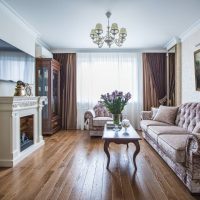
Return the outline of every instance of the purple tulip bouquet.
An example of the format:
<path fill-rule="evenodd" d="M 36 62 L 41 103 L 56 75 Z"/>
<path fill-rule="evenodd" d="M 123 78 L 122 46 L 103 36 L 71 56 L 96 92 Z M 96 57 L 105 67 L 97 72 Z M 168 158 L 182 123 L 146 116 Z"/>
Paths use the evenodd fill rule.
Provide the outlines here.
<path fill-rule="evenodd" d="M 121 113 L 124 108 L 124 107 L 127 103 L 131 97 L 131 94 L 129 92 L 125 94 L 123 94 L 123 92 L 115 90 L 116 91 L 114 91 L 110 94 L 108 93 L 104 95 L 101 95 L 101 99 L 103 100 L 103 103 L 107 109 L 108 109 L 110 113 L 115 114 L 121 114 Z"/>
<path fill-rule="evenodd" d="M 123 92 L 115 90 L 110 94 L 108 93 L 104 95 L 101 95 L 102 102 L 104 105 L 109 111 L 109 112 L 113 114 L 113 120 L 114 124 L 119 125 L 120 121 L 121 112 L 123 111 L 124 107 L 127 103 L 131 97 L 131 94 L 129 92 L 125 94 L 123 94 Z"/>

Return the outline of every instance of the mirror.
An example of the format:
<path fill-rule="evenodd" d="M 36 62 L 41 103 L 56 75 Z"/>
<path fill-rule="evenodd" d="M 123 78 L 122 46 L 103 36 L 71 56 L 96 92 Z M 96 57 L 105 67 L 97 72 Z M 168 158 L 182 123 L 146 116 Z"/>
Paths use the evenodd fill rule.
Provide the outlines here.
<path fill-rule="evenodd" d="M 195 72 L 195 76 L 196 90 L 199 91 L 200 91 L 200 50 L 198 50 L 194 52 L 194 58 Z"/>
<path fill-rule="evenodd" d="M 0 39 L 0 81 L 3 81 L 16 82 L 20 80 L 26 83 L 33 84 L 34 84 L 35 64 L 35 58 L 28 54 L 22 51 L 8 43 Z"/>

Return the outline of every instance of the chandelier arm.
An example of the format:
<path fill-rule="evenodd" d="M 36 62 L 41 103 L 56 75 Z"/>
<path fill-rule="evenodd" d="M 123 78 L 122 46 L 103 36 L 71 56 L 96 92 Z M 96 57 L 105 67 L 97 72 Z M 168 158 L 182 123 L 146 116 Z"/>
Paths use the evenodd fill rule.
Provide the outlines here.
<path fill-rule="evenodd" d="M 127 35 L 126 29 L 125 28 L 121 28 L 119 32 L 118 26 L 116 23 L 112 24 L 112 27 L 110 27 L 110 23 L 109 19 L 112 13 L 108 12 L 106 14 L 108 22 L 107 25 L 107 30 L 105 36 L 103 36 L 102 24 L 98 24 L 95 26 L 97 27 L 96 29 L 92 29 L 90 36 L 93 41 L 93 43 L 97 44 L 100 49 L 102 47 L 105 42 L 109 48 L 110 48 L 113 43 L 114 43 L 118 46 L 121 47 L 125 40 Z M 96 34 L 95 32 L 96 30 Z M 98 25 L 98 28 L 97 26 Z"/>

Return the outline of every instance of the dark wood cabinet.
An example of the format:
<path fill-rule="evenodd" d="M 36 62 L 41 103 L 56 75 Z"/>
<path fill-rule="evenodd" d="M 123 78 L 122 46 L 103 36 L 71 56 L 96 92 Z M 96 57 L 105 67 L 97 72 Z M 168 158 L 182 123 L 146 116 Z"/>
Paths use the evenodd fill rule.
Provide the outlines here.
<path fill-rule="evenodd" d="M 59 130 L 60 130 L 61 126 L 60 107 L 60 66 L 59 62 L 54 59 L 41 58 L 37 58 L 36 61 L 36 96 L 47 96 L 48 100 L 48 104 L 44 106 L 42 115 L 43 113 L 42 128 L 43 134 L 52 134 Z"/>

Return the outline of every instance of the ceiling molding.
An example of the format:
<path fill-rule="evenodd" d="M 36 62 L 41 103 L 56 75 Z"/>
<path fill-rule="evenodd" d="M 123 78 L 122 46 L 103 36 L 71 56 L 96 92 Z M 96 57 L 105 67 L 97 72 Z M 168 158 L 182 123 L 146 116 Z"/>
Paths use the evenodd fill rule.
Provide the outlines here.
<path fill-rule="evenodd" d="M 164 48 L 168 50 L 172 48 L 172 47 L 181 42 L 180 38 L 178 37 L 173 37 L 171 40 L 164 45 Z"/>
<path fill-rule="evenodd" d="M 0 6 L 3 6 L 10 16 L 16 21 L 29 32 L 32 36 L 36 38 L 36 43 L 38 43 L 47 48 L 48 49 L 50 49 L 50 47 L 44 42 L 40 39 L 41 35 L 39 31 L 37 30 L 31 25 L 20 15 L 4 0 L 0 0 Z"/>
<path fill-rule="evenodd" d="M 36 38 L 37 37 L 41 34 L 35 29 L 16 12 L 7 2 L 4 1 L 6 0 L 0 0 L 0 3 L 3 7 L 4 5 L 5 10 L 8 11 L 9 15 L 16 21 L 17 19 L 17 22 L 27 30 L 30 34 Z"/>
<path fill-rule="evenodd" d="M 197 31 L 200 30 L 200 19 L 193 24 L 184 32 L 180 35 L 181 42 L 182 42 L 186 39 L 191 35 Z"/>
<path fill-rule="evenodd" d="M 42 38 L 37 38 L 36 41 L 36 45 L 45 47 L 47 50 L 51 52 L 51 50 L 48 44 L 47 44 L 40 39 Z"/>
<path fill-rule="evenodd" d="M 151 53 L 150 52 L 154 53 L 159 52 L 164 52 L 165 54 L 166 50 L 167 49 L 162 48 L 152 49 L 139 49 L 127 48 L 119 49 L 121 48 L 117 49 L 112 48 L 110 49 L 105 49 L 91 48 L 73 49 L 72 48 L 68 49 L 67 48 L 65 49 L 51 49 L 51 52 L 54 53 L 90 53 L 88 52 L 95 53 L 110 53 L 108 52 L 112 53 L 114 52 L 118 53 L 117 52 L 121 53 L 125 52 L 123 53 L 130 52 L 128 53 L 133 52 L 147 52 Z"/>

